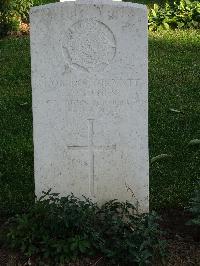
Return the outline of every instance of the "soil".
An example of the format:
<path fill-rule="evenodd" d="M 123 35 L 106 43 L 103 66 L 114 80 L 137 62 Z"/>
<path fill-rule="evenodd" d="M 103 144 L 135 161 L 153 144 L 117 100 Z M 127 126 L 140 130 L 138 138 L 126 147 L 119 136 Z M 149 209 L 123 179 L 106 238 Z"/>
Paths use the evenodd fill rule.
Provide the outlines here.
<path fill-rule="evenodd" d="M 192 214 L 186 211 L 179 209 L 172 209 L 168 210 L 163 210 L 160 214 L 162 219 L 160 222 L 160 226 L 166 233 L 165 237 L 168 243 L 168 259 L 166 265 L 169 266 L 200 266 L 200 226 L 188 225 L 188 221 L 192 219 Z M 157 265 L 162 265 L 160 264 L 154 264 Z"/>
<path fill-rule="evenodd" d="M 200 226 L 186 225 L 187 222 L 192 218 L 190 213 L 186 211 L 178 209 L 172 209 L 168 210 L 162 210 L 160 214 L 162 219 L 161 218 L 160 225 L 161 229 L 166 232 L 165 237 L 168 243 L 167 251 L 168 255 L 164 265 L 169 266 L 200 266 Z M 0 266 L 37 266 L 34 261 L 26 258 L 19 253 L 14 253 L 9 250 L 4 249 L 0 247 Z M 109 264 L 105 261 L 103 257 L 100 256 L 93 259 L 86 258 L 82 260 L 75 263 L 71 263 L 65 266 L 108 266 Z M 160 261 L 155 263 L 151 266 L 159 266 L 163 265 Z M 0 221 L 0 224 L 3 224 L 3 221 Z"/>

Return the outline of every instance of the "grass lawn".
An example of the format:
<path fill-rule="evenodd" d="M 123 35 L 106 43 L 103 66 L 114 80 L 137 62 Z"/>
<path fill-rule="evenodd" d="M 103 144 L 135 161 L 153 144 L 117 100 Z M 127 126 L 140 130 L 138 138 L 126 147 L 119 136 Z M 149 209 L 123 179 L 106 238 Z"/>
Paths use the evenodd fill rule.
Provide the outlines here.
<path fill-rule="evenodd" d="M 186 146 L 191 139 L 200 139 L 200 56 L 200 31 L 176 31 L 163 33 L 150 34 L 149 41 L 149 111 L 150 119 L 149 126 L 150 158 L 162 154 L 172 155 L 172 158 L 166 158 L 152 163 L 150 167 L 150 195 L 151 209 L 174 208 L 182 207 L 187 205 L 195 184 L 200 173 L 200 151 L 199 146 Z M 7 39 L 0 40 L 0 121 L 1 128 L 0 137 L 0 215 L 10 215 L 27 208 L 34 199 L 33 156 L 32 129 L 31 95 L 29 37 Z M 176 112 L 169 109 L 175 109 L 181 112 Z"/>

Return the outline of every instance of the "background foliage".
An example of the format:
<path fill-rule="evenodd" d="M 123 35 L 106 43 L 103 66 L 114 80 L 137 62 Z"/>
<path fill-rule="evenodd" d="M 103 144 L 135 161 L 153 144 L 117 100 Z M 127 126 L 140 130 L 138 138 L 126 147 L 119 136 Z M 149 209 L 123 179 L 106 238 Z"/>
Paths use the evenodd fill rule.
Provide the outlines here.
<path fill-rule="evenodd" d="M 0 1 L 0 37 L 4 36 L 5 35 L 10 31 L 17 31 L 19 28 L 20 22 L 20 18 L 19 14 L 14 10 L 15 6 L 14 1 L 5 0 L 1 0 L 3 1 Z"/>
<path fill-rule="evenodd" d="M 18 31 L 20 26 L 21 21 L 26 22 L 29 20 L 29 13 L 30 7 L 39 5 L 46 4 L 53 2 L 57 2 L 57 0 L 1 0 L 0 3 L 0 37 L 7 35 L 9 32 L 14 31 Z"/>
<path fill-rule="evenodd" d="M 172 2 L 171 0 L 167 1 L 161 0 L 154 0 L 160 4 L 154 4 L 152 8 L 152 1 L 139 0 L 135 2 L 140 2 L 149 5 L 149 29 L 153 31 L 160 30 L 165 30 L 179 28 L 200 28 L 200 5 L 199 1 L 187 0 L 183 0 Z M 20 22 L 29 22 L 29 13 L 30 7 L 39 5 L 46 4 L 53 2 L 58 2 L 58 0 L 1 0 L 0 5 L 0 37 L 4 36 L 11 31 L 15 31 L 19 30 Z"/>
<path fill-rule="evenodd" d="M 180 0 L 180 2 L 175 2 L 172 4 L 166 3 L 164 7 L 162 7 L 156 4 L 154 4 L 153 8 L 150 9 L 149 14 L 149 29 L 153 31 L 160 30 L 166 30 L 180 28 L 178 29 L 196 28 L 200 28 L 200 2 L 196 1 L 184 0 Z"/>

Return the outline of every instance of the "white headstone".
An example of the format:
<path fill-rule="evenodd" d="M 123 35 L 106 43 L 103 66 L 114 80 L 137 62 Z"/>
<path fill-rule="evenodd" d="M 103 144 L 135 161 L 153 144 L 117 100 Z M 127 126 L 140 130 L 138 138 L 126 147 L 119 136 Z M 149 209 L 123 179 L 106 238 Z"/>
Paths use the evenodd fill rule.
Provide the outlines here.
<path fill-rule="evenodd" d="M 34 143 L 35 185 L 36 195 L 40 196 L 42 192 L 50 188 L 55 192 L 65 195 L 72 193 L 76 196 L 80 197 L 84 195 L 101 204 L 107 200 L 116 199 L 123 201 L 128 200 L 135 204 L 139 203 L 139 212 L 147 212 L 149 207 L 148 194 L 149 175 L 148 156 L 148 100 L 147 77 L 147 8 L 143 5 L 104 0 L 81 0 L 74 2 L 56 3 L 32 8 L 30 13 L 31 25 L 31 45 Z"/>

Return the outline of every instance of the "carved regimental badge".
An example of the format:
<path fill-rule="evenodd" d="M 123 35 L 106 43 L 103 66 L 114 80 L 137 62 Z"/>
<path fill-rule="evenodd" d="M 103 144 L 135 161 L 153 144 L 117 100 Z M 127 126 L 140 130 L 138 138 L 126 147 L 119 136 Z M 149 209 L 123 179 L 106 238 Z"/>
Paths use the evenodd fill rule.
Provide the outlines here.
<path fill-rule="evenodd" d="M 72 25 L 65 33 L 63 37 L 62 44 L 63 52 L 66 64 L 70 67 L 76 69 L 87 72 L 98 72 L 103 70 L 113 59 L 116 53 L 116 43 L 115 38 L 113 33 L 108 26 L 101 22 L 94 19 L 85 19 L 77 22 Z"/>

